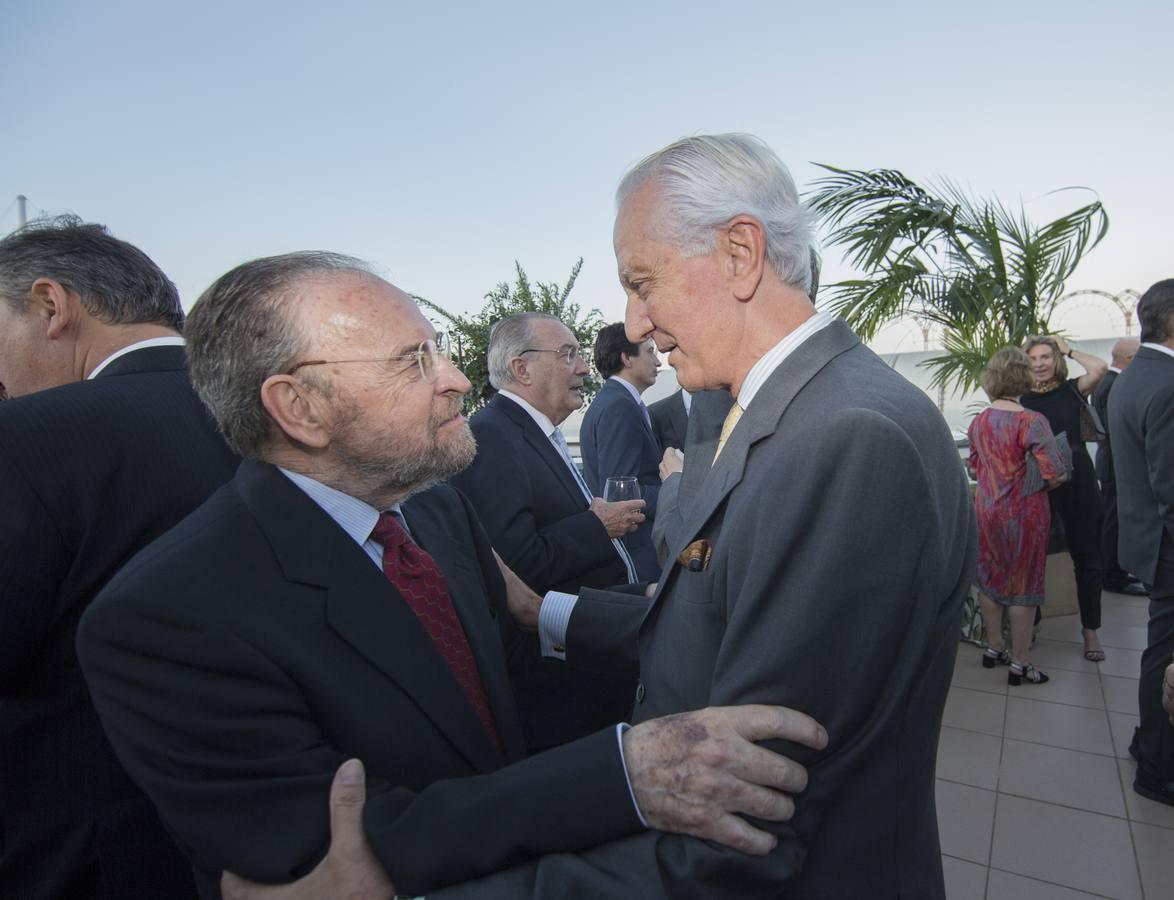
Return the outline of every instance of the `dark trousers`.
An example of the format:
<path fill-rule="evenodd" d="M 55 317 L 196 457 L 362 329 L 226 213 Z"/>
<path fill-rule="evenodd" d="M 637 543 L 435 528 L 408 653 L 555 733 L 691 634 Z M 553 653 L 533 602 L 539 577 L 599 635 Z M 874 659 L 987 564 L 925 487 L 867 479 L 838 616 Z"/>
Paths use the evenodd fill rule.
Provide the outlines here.
<path fill-rule="evenodd" d="M 1161 704 L 1164 673 L 1174 654 L 1174 545 L 1169 535 L 1163 537 L 1163 552 L 1169 554 L 1159 557 L 1154 583 L 1150 586 L 1150 596 L 1147 646 L 1142 655 L 1138 690 L 1140 725 L 1136 735 L 1139 763 L 1149 775 L 1162 782 L 1174 781 L 1174 728 Z"/>
<path fill-rule="evenodd" d="M 1098 629 L 1101 624 L 1102 565 L 1101 558 L 1101 505 L 1099 489 L 1090 462 L 1083 467 L 1078 464 L 1072 481 L 1050 492 L 1049 497 L 1052 516 L 1060 518 L 1069 552 L 1073 560 L 1081 624 L 1084 629 Z"/>
<path fill-rule="evenodd" d="M 1102 514 L 1101 550 L 1104 588 L 1114 590 L 1124 587 L 1129 581 L 1128 573 L 1121 568 L 1118 558 L 1119 531 L 1115 482 L 1110 480 L 1101 482 Z"/>

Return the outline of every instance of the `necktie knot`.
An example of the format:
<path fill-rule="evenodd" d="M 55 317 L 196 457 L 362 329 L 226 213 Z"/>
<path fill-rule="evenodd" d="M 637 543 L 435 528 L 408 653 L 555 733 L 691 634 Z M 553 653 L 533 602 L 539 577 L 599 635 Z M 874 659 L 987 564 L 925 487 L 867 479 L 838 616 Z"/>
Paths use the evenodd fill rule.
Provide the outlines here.
<path fill-rule="evenodd" d="M 400 524 L 396 515 L 389 511 L 384 511 L 380 516 L 371 534 L 372 538 L 385 548 L 391 548 L 400 546 L 409 540 L 405 530 Z"/>

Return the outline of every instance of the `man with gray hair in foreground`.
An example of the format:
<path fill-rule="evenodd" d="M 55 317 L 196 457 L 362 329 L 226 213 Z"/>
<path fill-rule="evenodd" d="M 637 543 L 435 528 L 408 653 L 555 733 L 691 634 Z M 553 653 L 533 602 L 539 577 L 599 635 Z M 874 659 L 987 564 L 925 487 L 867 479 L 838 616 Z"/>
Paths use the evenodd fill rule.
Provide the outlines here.
<path fill-rule="evenodd" d="M 96 707 L 113 746 L 194 864 L 201 897 L 217 898 L 223 869 L 263 882 L 291 881 L 311 870 L 328 847 L 327 791 L 336 769 L 351 756 L 365 762 L 370 790 L 362 821 L 375 860 L 405 892 L 424 893 L 550 852 L 585 848 L 645 827 L 677 829 L 763 853 L 775 840 L 731 812 L 776 819 L 791 815 L 790 791 L 803 789 L 804 770 L 750 742 L 767 736 L 823 745 L 820 726 L 800 713 L 769 708 L 707 709 L 622 730 L 614 725 L 553 751 L 526 759 L 506 672 L 506 652 L 520 640 L 507 607 L 529 594 L 499 563 L 467 500 L 440 481 L 467 465 L 476 447 L 460 408 L 470 383 L 448 360 L 445 341 L 406 295 L 346 256 L 304 253 L 247 262 L 220 278 L 195 304 L 186 329 L 193 381 L 232 446 L 245 458 L 235 478 L 188 518 L 132 560 L 92 604 L 79 630 L 78 649 Z"/>
<path fill-rule="evenodd" d="M 727 390 L 736 399 L 720 436 L 691 449 L 691 464 L 711 464 L 686 509 L 650 607 L 625 595 L 586 590 L 568 605 L 549 597 L 532 611 L 549 652 L 574 664 L 639 671 L 634 721 L 718 703 L 779 703 L 808 712 L 828 727 L 825 753 L 777 743 L 808 766 L 810 782 L 788 824 L 766 823 L 779 844 L 762 857 L 675 835 L 647 831 L 576 855 L 551 855 L 488 878 L 429 894 L 430 899 L 530 897 L 800 898 L 942 900 L 945 894 L 934 800 L 936 744 L 958 644 L 959 616 L 974 575 L 976 524 L 967 483 L 947 426 L 928 398 L 860 343 L 845 324 L 816 311 L 809 300 L 812 232 L 790 175 L 772 151 L 750 135 L 686 138 L 641 162 L 619 186 L 614 240 L 620 278 L 628 295 L 627 332 L 633 342 L 653 338 L 687 390 Z"/>

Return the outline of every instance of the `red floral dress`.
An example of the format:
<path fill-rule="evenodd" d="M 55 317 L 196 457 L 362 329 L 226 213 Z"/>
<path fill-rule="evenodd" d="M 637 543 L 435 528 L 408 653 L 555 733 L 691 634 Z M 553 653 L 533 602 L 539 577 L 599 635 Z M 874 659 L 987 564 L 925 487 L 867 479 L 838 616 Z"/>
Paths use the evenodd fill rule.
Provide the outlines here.
<path fill-rule="evenodd" d="M 1044 480 L 1057 477 L 1057 451 L 1054 437 L 1045 417 L 1033 411 L 1011 411 L 987 408 L 972 421 L 968 430 L 970 450 L 969 462 L 977 477 L 978 484 L 975 499 L 979 536 L 977 579 L 980 592 L 1003 605 L 1041 605 L 1044 601 L 1045 564 L 1050 522 L 1050 511 L 1046 490 L 1028 496 L 1023 494 L 1027 452 L 1034 454 Z"/>

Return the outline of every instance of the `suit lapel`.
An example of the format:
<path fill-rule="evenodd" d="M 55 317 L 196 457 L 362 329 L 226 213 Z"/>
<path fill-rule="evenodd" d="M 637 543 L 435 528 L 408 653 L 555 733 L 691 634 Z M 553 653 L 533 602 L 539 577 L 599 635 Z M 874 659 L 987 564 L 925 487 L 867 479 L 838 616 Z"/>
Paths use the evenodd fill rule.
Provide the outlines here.
<path fill-rule="evenodd" d="M 563 457 L 526 411 L 506 397 L 496 395 L 490 403 L 496 406 L 520 428 L 524 440 L 535 452 L 538 457 L 551 471 L 578 508 L 585 508 L 587 503 L 582 490 L 569 470 Z"/>
<path fill-rule="evenodd" d="M 624 386 L 609 378 L 605 382 L 601 391 L 611 391 L 621 397 L 621 402 L 625 402 L 635 407 L 642 423 L 645 437 L 655 446 L 660 445 L 651 426 L 650 417 L 646 418 L 644 412 L 640 409 L 640 404 Z"/>
<path fill-rule="evenodd" d="M 321 508 L 272 466 L 245 460 L 237 474 L 241 494 L 267 536 L 288 581 L 319 587 L 326 593 L 326 622 L 353 648 L 404 690 L 475 768 L 489 772 L 500 764 L 493 746 L 448 667 L 413 612 L 362 550 Z"/>
<path fill-rule="evenodd" d="M 485 586 L 471 546 L 451 539 L 448 534 L 451 523 L 429 491 L 412 498 L 404 507 L 414 538 L 434 559 L 445 576 L 454 605 L 474 657 L 490 707 L 498 727 L 499 736 L 512 760 L 526 755 L 496 620 L 496 613 L 486 601 Z M 476 722 L 490 760 L 496 757 L 496 751 L 489 742 L 478 718 Z"/>
<path fill-rule="evenodd" d="M 829 361 L 859 343 L 857 336 L 842 322 L 837 320 L 814 334 L 790 354 L 775 370 L 759 390 L 726 444 L 717 460 L 707 472 L 704 468 L 694 476 L 700 487 L 696 496 L 683 511 L 685 526 L 678 535 L 677 546 L 670 548 L 672 560 L 702 533 L 704 527 L 742 478 L 751 446 L 777 431 L 782 416 L 795 397 Z M 698 459 L 712 461 L 717 441 L 713 439 L 702 443 Z"/>

